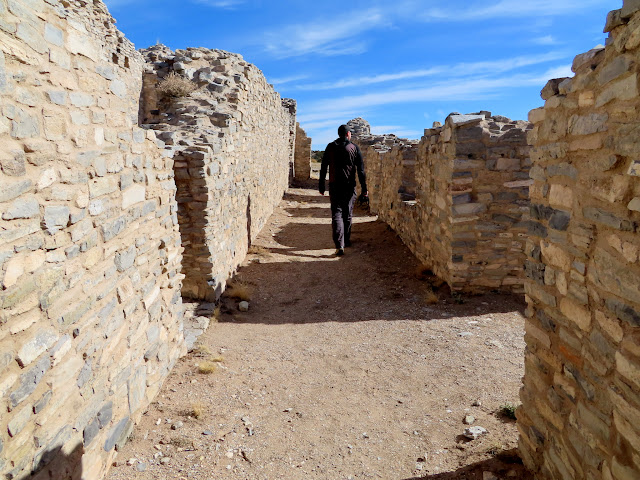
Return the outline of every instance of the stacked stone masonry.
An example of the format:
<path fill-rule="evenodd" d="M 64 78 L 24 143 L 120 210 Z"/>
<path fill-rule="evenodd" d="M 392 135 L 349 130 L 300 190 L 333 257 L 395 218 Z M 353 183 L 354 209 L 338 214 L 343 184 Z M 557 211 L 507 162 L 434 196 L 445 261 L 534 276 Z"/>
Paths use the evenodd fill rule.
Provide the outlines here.
<path fill-rule="evenodd" d="M 577 479 L 630 480 L 640 478 L 640 135 L 640 96 L 637 88 L 640 65 L 640 2 L 625 0 L 623 8 L 610 13 L 604 30 L 610 34 L 606 45 L 576 57 L 573 64 L 574 78 L 552 79 L 542 91 L 545 107 L 531 111 L 530 119 L 535 125 L 528 138 L 532 146 L 531 229 L 527 249 L 527 302 L 525 374 L 518 419 L 521 452 L 526 464 L 541 479 Z"/>
<path fill-rule="evenodd" d="M 310 179 L 311 173 L 311 149 L 312 139 L 308 137 L 303 129 L 297 123 L 296 128 L 295 151 L 294 179 L 299 182 L 305 182 Z"/>
<path fill-rule="evenodd" d="M 185 348 L 181 293 L 209 298 L 221 290 L 284 191 L 292 163 L 295 128 L 295 101 L 282 101 L 256 68 L 231 53 L 201 49 L 173 52 L 158 46 L 143 53 L 148 58 L 157 55 L 151 64 L 126 40 L 101 2 L 38 0 L 0 2 L 0 274 L 0 477 L 23 479 L 102 479 L 121 446 Z M 149 87 L 164 68 L 193 77 L 199 88 L 190 98 L 163 102 L 150 96 Z M 183 272 L 202 276 L 207 288 L 196 281 L 182 285 L 183 242 L 189 254 Z"/>
<path fill-rule="evenodd" d="M 153 129 L 174 151 L 179 223 L 184 247 L 183 270 L 185 274 L 183 293 L 187 297 L 210 300 L 216 300 L 223 290 L 226 281 L 244 258 L 252 239 L 256 237 L 288 186 L 295 139 L 295 101 L 288 99 L 284 102 L 256 67 L 244 61 L 240 55 L 218 50 L 191 48 L 174 52 L 161 44 L 142 51 L 147 61 L 144 79 L 140 123 Z M 158 86 L 172 71 L 192 81 L 197 90 L 186 97 L 160 97 Z"/>
<path fill-rule="evenodd" d="M 525 132 L 532 127 L 528 122 L 514 121 L 502 116 L 492 116 L 488 111 L 475 114 L 462 115 L 455 113 L 448 116 L 444 124 L 426 130 L 420 142 L 400 139 L 393 135 L 373 136 L 365 120 L 355 119 L 348 123 L 354 132 L 354 141 L 360 145 L 364 155 L 372 210 L 394 229 L 417 257 L 455 291 L 478 292 L 489 291 L 522 292 L 524 279 L 523 264 L 529 212 L 528 198 L 530 157 Z"/>

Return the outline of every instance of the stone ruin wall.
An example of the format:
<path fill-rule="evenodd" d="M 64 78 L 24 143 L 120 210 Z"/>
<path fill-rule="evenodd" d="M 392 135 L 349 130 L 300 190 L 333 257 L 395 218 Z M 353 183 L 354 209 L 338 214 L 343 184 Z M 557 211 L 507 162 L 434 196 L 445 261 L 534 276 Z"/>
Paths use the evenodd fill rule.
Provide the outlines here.
<path fill-rule="evenodd" d="M 82 470 L 83 478 L 100 478 L 110 463 L 116 444 L 124 440 L 184 349 L 181 319 L 180 275 L 181 249 L 177 223 L 173 161 L 153 132 L 138 128 L 137 118 L 143 59 L 115 27 L 103 3 L 71 2 L 66 9 L 60 2 L 33 1 L 1 3 L 0 93 L 3 105 L 0 120 L 0 212 L 0 261 L 2 277 L 0 331 L 0 475 L 9 478 L 23 478 L 40 469 L 35 478 L 66 479 Z"/>
<path fill-rule="evenodd" d="M 0 2 L 0 96 L 2 100 L 0 123 L 0 281 L 0 403 L 0 475 L 9 478 L 57 479 L 102 479 L 114 456 L 180 356 L 186 352 L 182 316 L 182 248 L 180 231 L 191 206 L 207 210 L 192 227 L 205 233 L 208 287 L 215 292 L 242 259 L 251 237 L 256 235 L 285 189 L 293 155 L 295 102 L 283 103 L 257 69 L 231 54 L 197 49 L 174 53 L 193 59 L 199 50 L 211 67 L 213 89 L 217 96 L 198 95 L 175 103 L 175 123 L 138 126 L 148 104 L 138 105 L 144 77 L 155 71 L 116 28 L 105 6 L 100 1 L 63 3 L 31 0 Z M 184 232 L 186 249 L 194 248 L 191 232 Z"/>
<path fill-rule="evenodd" d="M 527 466 L 541 479 L 577 479 L 630 480 L 640 478 L 640 134 L 640 96 L 638 90 L 640 61 L 640 2 L 625 0 L 623 9 L 610 12 L 605 30 L 610 33 L 606 48 L 598 48 L 576 57 L 573 64 L 574 78 L 551 80 L 541 92 L 546 105 L 529 113 L 534 126 L 529 138 L 533 148 L 531 203 L 532 226 L 527 247 L 527 302 L 525 375 L 518 418 L 521 454 Z"/>
<path fill-rule="evenodd" d="M 365 161 L 372 210 L 395 230 L 420 261 L 446 282 L 454 291 L 477 292 L 489 291 L 522 292 L 524 279 L 523 265 L 529 206 L 528 197 L 530 157 L 525 133 L 531 126 L 527 123 L 481 112 L 469 115 L 451 114 L 442 126 L 427 129 L 420 142 L 400 139 L 393 135 L 372 136 L 365 120 L 357 119 L 351 121 L 355 142 L 360 144 Z"/>
<path fill-rule="evenodd" d="M 294 179 L 299 182 L 307 182 L 311 177 L 311 153 L 312 139 L 306 135 L 306 132 L 300 127 L 299 123 L 296 124 L 295 147 Z"/>
<path fill-rule="evenodd" d="M 154 131 L 174 152 L 179 222 L 184 248 L 183 271 L 185 275 L 183 290 L 185 296 L 198 299 L 216 300 L 224 289 L 225 283 L 245 257 L 250 244 L 262 228 L 288 186 L 295 138 L 295 101 L 288 99 L 283 101 L 267 82 L 259 69 L 243 60 L 241 56 L 224 51 L 194 48 L 174 52 L 161 44 L 142 51 L 147 61 L 144 79 L 140 122 Z M 188 97 L 176 98 L 159 98 L 157 85 L 171 72 L 175 72 L 193 81 L 199 88 Z"/>

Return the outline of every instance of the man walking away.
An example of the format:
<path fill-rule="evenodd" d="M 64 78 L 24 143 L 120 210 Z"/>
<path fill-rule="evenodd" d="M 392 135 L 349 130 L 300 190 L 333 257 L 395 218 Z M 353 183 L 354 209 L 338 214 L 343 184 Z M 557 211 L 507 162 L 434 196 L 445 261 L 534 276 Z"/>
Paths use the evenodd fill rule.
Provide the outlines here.
<path fill-rule="evenodd" d="M 353 206 L 357 196 L 356 191 L 356 172 L 359 180 L 363 197 L 368 196 L 362 155 L 358 146 L 351 142 L 351 132 L 347 126 L 343 124 L 338 129 L 339 138 L 327 145 L 322 160 L 319 184 L 319 191 L 323 196 L 325 192 L 325 176 L 329 167 L 329 190 L 332 218 L 333 239 L 336 249 L 336 256 L 344 255 L 344 248 L 351 246 L 350 235 L 351 235 Z"/>

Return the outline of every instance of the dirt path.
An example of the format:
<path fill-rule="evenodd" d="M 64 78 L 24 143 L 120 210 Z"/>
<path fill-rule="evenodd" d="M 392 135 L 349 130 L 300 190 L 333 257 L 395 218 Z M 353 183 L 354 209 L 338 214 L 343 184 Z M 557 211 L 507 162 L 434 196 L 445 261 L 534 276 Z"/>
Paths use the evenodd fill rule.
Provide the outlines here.
<path fill-rule="evenodd" d="M 354 226 L 353 245 L 344 257 L 333 257 L 328 199 L 311 190 L 291 189 L 262 232 L 238 276 L 251 293 L 249 312 L 238 312 L 238 299 L 224 298 L 220 317 L 198 341 L 201 351 L 191 353 L 178 364 L 119 457 L 108 479 L 415 479 L 460 479 L 529 478 L 511 455 L 517 439 L 515 423 L 494 413 L 504 404 L 516 404 L 523 370 L 523 299 L 509 296 L 452 297 L 441 291 L 438 304 L 427 304 L 430 279 L 420 274 L 420 266 L 396 235 L 374 217 L 359 215 Z M 476 417 L 473 426 L 482 426 L 489 432 L 472 442 L 463 437 L 465 415 Z M 198 373 L 212 361 L 218 366 L 212 374 Z"/>

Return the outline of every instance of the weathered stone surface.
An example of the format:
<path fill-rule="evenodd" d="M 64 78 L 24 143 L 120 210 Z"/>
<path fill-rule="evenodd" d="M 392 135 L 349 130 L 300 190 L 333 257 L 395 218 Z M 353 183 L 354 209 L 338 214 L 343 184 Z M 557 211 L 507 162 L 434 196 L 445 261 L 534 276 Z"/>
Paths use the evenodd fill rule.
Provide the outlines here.
<path fill-rule="evenodd" d="M 21 367 L 27 366 L 48 349 L 58 340 L 58 336 L 53 330 L 45 330 L 39 332 L 29 341 L 22 346 L 18 352 L 16 358 Z"/>
<path fill-rule="evenodd" d="M 30 419 L 32 412 L 32 405 L 27 405 L 19 410 L 8 423 L 8 432 L 11 437 L 16 437 L 24 428 Z"/>
<path fill-rule="evenodd" d="M 16 181 L 3 181 L 3 187 L 0 191 L 0 202 L 6 202 L 14 199 L 31 189 L 32 185 L 33 185 L 31 180 L 18 180 Z"/>
<path fill-rule="evenodd" d="M 133 427 L 133 424 L 128 416 L 121 420 L 113 427 L 109 433 L 109 435 L 104 444 L 104 450 L 108 452 L 112 450 L 123 438 L 121 437 L 126 437 L 126 433 Z"/>
<path fill-rule="evenodd" d="M 12 407 L 16 407 L 32 393 L 34 392 L 36 388 L 43 378 L 45 374 L 50 368 L 50 359 L 46 356 L 42 358 L 32 367 L 25 373 L 20 376 L 19 384 L 19 388 L 10 393 L 9 400 Z"/>
<path fill-rule="evenodd" d="M 127 249 L 121 252 L 116 253 L 115 258 L 115 264 L 118 271 L 123 272 L 129 268 L 134 265 L 137 253 L 135 246 L 132 246 Z"/>
<path fill-rule="evenodd" d="M 69 223 L 70 215 L 70 211 L 68 207 L 64 206 L 46 206 L 44 209 L 44 223 L 48 233 L 52 235 L 58 232 L 62 228 L 66 227 Z"/>
<path fill-rule="evenodd" d="M 9 207 L 2 215 L 2 219 L 6 220 L 23 219 L 33 218 L 39 215 L 40 209 L 37 199 L 33 198 L 23 199 L 24 198 L 19 198 L 12 203 Z"/>

